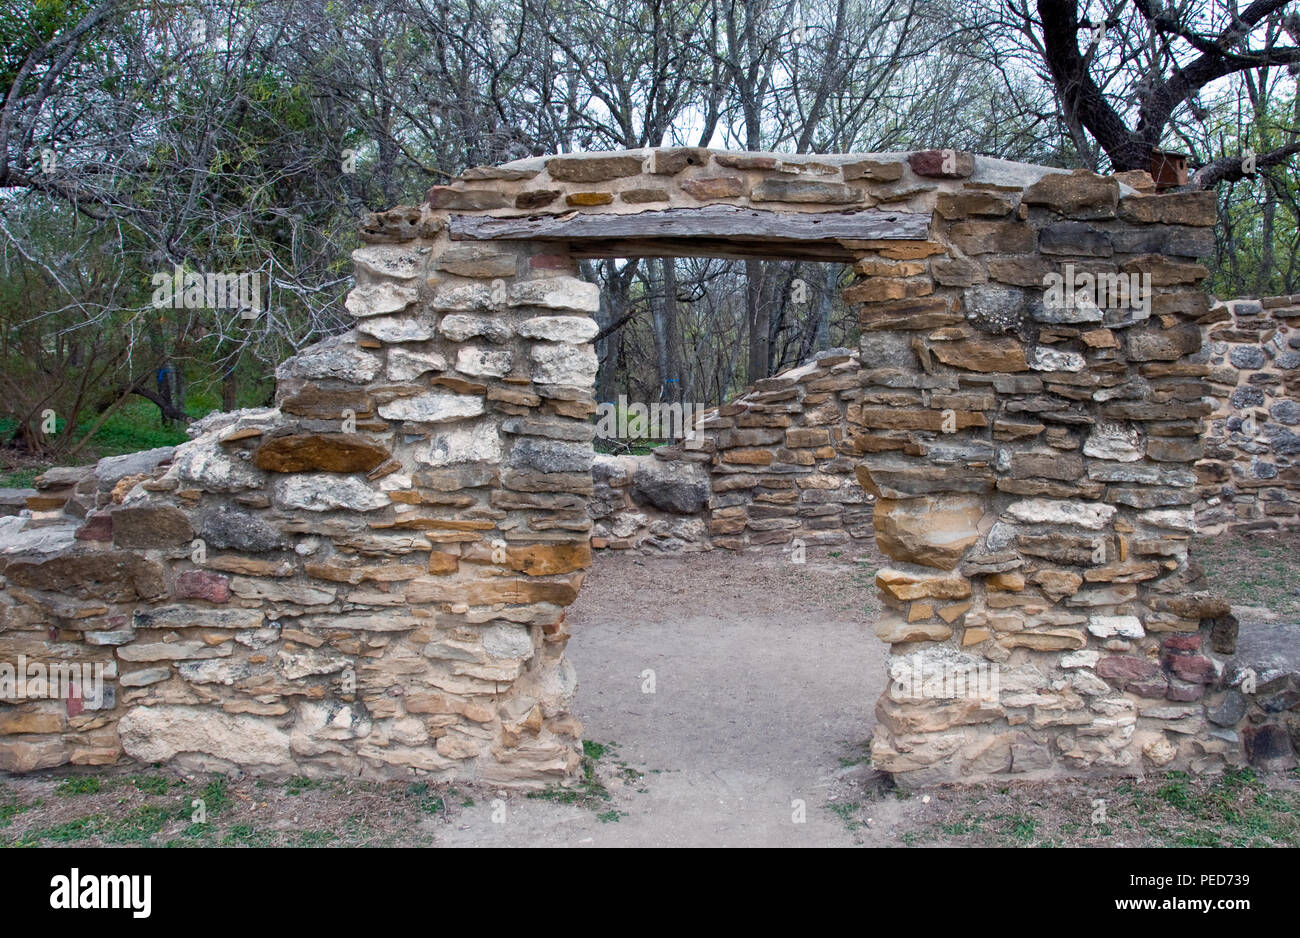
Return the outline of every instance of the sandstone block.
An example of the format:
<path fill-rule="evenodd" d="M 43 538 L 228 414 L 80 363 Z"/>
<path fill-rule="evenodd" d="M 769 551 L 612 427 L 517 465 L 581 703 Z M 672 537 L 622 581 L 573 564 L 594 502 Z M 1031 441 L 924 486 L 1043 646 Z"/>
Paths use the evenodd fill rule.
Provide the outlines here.
<path fill-rule="evenodd" d="M 946 570 L 954 570 L 968 549 L 978 540 L 977 525 L 983 514 L 982 500 L 973 498 L 924 497 L 898 500 L 887 498 L 878 499 L 874 509 L 873 519 L 877 545 L 890 559 Z"/>

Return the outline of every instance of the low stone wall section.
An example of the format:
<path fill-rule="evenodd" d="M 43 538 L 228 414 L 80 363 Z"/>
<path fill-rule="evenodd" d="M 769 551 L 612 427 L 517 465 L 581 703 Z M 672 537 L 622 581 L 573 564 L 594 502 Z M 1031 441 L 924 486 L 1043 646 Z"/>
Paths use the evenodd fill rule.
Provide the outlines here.
<path fill-rule="evenodd" d="M 1201 534 L 1213 534 L 1228 529 L 1244 533 L 1270 533 L 1295 530 L 1300 524 L 1300 298 L 1300 294 L 1259 299 L 1237 299 L 1215 304 L 1203 356 L 1210 368 L 1206 381 L 1218 407 L 1207 418 L 1197 470 L 1197 525 Z"/>

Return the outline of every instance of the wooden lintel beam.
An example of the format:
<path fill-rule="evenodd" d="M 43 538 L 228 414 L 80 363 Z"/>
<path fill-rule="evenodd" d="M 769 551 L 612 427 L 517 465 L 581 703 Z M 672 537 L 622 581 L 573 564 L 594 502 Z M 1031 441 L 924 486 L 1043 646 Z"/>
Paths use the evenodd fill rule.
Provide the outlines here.
<path fill-rule="evenodd" d="M 586 239 L 564 242 L 564 251 L 575 258 L 686 257 L 711 257 L 733 259 L 805 260 L 850 263 L 861 256 L 862 251 L 851 251 L 835 241 L 794 241 L 704 238 L 659 238 L 639 239 L 624 238 L 620 239 Z"/>
<path fill-rule="evenodd" d="M 452 215 L 448 223 L 452 240 L 520 240 L 565 241 L 577 244 L 585 240 L 605 241 L 639 241 L 700 239 L 720 243 L 740 241 L 750 245 L 768 243 L 767 254 L 784 256 L 783 243 L 796 242 L 833 243 L 838 240 L 919 240 L 927 238 L 930 221 L 929 214 L 871 209 L 848 212 L 781 212 L 727 205 L 713 205 L 696 208 L 674 208 L 629 214 L 578 213 L 510 218 L 463 215 Z"/>

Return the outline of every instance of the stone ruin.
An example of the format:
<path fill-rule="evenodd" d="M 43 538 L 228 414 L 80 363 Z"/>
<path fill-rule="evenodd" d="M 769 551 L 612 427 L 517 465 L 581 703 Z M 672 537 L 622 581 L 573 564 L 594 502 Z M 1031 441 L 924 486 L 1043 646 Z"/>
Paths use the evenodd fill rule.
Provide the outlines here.
<path fill-rule="evenodd" d="M 1229 530 L 1249 534 L 1295 530 L 1300 524 L 1300 386 L 1300 294 L 1259 299 L 1238 299 L 1215 304 L 1203 357 L 1211 367 L 1206 380 L 1218 406 L 1208 418 L 1203 451 L 1197 466 L 1198 480 L 1197 527 L 1203 535 Z"/>
<path fill-rule="evenodd" d="M 1199 284 L 1216 214 L 1212 192 L 1155 194 L 1145 173 L 1108 177 L 1015 164 L 954 151 L 801 157 L 677 148 L 539 158 L 471 170 L 421 203 L 368 216 L 356 253 L 351 332 L 306 349 L 280 366 L 274 407 L 206 417 L 175 452 L 105 460 L 91 470 L 48 472 L 28 512 L 0 520 L 0 662 L 101 666 L 108 686 L 94 697 L 10 698 L 0 707 L 0 770 L 139 762 L 254 773 L 458 779 L 531 786 L 567 780 L 579 770 L 581 726 L 569 711 L 577 679 L 565 658 L 566 613 L 591 562 L 596 286 L 577 279 L 577 258 L 690 255 L 802 258 L 850 263 L 859 276 L 843 297 L 861 311 L 858 355 L 760 383 L 743 407 L 718 409 L 702 459 L 681 460 L 710 477 L 709 536 L 743 546 L 814 532 L 835 511 L 841 531 L 861 524 L 860 506 L 873 502 L 875 537 L 892 564 L 875 577 L 887 614 L 873 627 L 892 650 L 891 684 L 878 703 L 872 760 L 906 785 L 1022 774 L 1118 773 L 1291 759 L 1293 674 L 1259 676 L 1273 696 L 1243 696 L 1235 660 L 1236 624 L 1191 560 L 1198 438 L 1211 411 L 1202 327 L 1215 316 Z M 1152 289 L 1098 305 L 1076 295 L 1078 283 L 1128 284 L 1134 276 Z M 943 698 L 929 680 L 993 670 L 997 685 Z M 832 400 L 845 421 L 807 421 Z M 842 486 L 850 467 L 862 494 Z"/>
<path fill-rule="evenodd" d="M 597 549 L 635 549 L 645 552 L 779 545 L 832 546 L 873 537 L 872 510 L 874 498 L 857 483 L 853 433 L 862 405 L 856 401 L 861 368 L 857 351 L 833 349 L 818 353 L 810 363 L 767 379 L 692 423 L 690 441 L 655 448 L 650 454 L 634 456 L 597 455 L 593 469 L 595 488 L 588 508 L 593 519 L 592 546 Z"/>

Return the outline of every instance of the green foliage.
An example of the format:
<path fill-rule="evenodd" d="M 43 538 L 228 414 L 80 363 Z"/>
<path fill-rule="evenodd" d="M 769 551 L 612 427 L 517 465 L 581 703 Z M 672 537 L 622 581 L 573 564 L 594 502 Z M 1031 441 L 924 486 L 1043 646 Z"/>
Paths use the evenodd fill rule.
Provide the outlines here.
<path fill-rule="evenodd" d="M 127 777 L 136 790 L 143 793 L 153 795 L 165 795 L 171 786 L 170 780 L 162 776 L 136 775 Z"/>
<path fill-rule="evenodd" d="M 81 818 L 28 832 L 18 839 L 17 845 L 30 845 L 45 841 L 56 843 L 73 843 L 84 840 L 100 832 L 106 824 L 106 817 L 100 813 L 89 817 Z"/>
<path fill-rule="evenodd" d="M 170 818 L 169 812 L 163 807 L 156 805 L 144 805 L 134 809 L 125 816 L 109 825 L 104 834 L 106 842 L 122 844 L 148 844 L 153 836 L 161 831 Z"/>
<path fill-rule="evenodd" d="M 91 0 L 17 0 L 0 7 L 0 93 L 7 95 L 15 80 L 23 62 L 31 52 L 47 42 L 57 34 L 74 27 L 91 6 Z M 39 81 L 39 73 L 32 73 L 25 79 L 30 85 Z"/>
<path fill-rule="evenodd" d="M 204 787 L 199 796 L 204 803 L 207 816 L 211 818 L 219 814 L 230 805 L 230 798 L 227 791 L 227 782 L 223 779 L 216 779 Z M 188 816 L 188 809 L 183 812 Z"/>
<path fill-rule="evenodd" d="M 20 804 L 15 793 L 7 786 L 0 784 L 0 829 L 10 825 L 12 818 L 26 810 L 28 806 Z"/>
<path fill-rule="evenodd" d="M 329 780 L 311 778 L 304 776 L 294 776 L 285 783 L 284 791 L 286 795 L 296 796 L 305 791 L 328 788 L 330 784 Z"/>
<path fill-rule="evenodd" d="M 1243 179 L 1223 185 L 1219 193 L 1218 249 L 1206 287 L 1220 297 L 1285 295 L 1300 292 L 1300 181 L 1291 162 L 1271 167 L 1261 167 Z M 1238 102 L 1227 96 L 1212 110 L 1207 134 L 1227 153 L 1264 153 L 1294 142 L 1297 107 L 1295 82 L 1272 86 L 1256 111 L 1243 119 Z"/>
<path fill-rule="evenodd" d="M 55 791 L 56 795 L 67 796 L 98 793 L 101 789 L 101 780 L 98 776 L 77 776 L 66 779 L 57 786 Z"/>
<path fill-rule="evenodd" d="M 274 840 L 274 834 L 266 831 L 260 831 L 247 824 L 237 824 L 231 826 L 221 840 L 222 846 L 236 846 L 259 847 L 269 846 Z"/>

